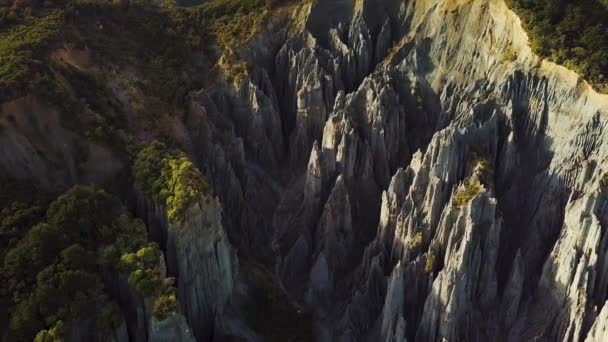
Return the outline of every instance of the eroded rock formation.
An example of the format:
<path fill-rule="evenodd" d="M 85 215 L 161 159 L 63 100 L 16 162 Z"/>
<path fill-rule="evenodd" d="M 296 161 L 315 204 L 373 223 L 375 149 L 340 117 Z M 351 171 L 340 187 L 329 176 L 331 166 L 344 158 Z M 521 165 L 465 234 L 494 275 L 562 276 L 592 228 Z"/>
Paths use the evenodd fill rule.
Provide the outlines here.
<path fill-rule="evenodd" d="M 218 200 L 208 198 L 201 207 L 191 208 L 183 224 L 169 224 L 162 206 L 140 197 L 138 214 L 146 219 L 152 236 L 167 252 L 168 275 L 176 277 L 180 310 L 199 341 L 221 336 L 227 325 L 218 323 L 237 283 L 238 265 L 233 246 L 246 256 L 262 259 L 274 268 L 277 280 L 293 301 L 312 311 L 317 341 L 478 341 L 501 340 L 604 341 L 608 324 L 608 203 L 607 134 L 608 96 L 597 93 L 575 73 L 534 56 L 519 21 L 502 0 L 331 0 L 306 2 L 296 8 L 289 20 L 278 20 L 237 52 L 255 68 L 239 85 L 222 82 L 191 93 L 182 124 L 187 151 L 210 180 Z M 176 317 L 173 329 L 180 329 L 187 323 Z M 154 322 L 151 332 L 170 324 Z M 258 336 L 242 333 L 243 339 L 256 340 Z M 12 166 L 18 157 L 5 157 Z"/>

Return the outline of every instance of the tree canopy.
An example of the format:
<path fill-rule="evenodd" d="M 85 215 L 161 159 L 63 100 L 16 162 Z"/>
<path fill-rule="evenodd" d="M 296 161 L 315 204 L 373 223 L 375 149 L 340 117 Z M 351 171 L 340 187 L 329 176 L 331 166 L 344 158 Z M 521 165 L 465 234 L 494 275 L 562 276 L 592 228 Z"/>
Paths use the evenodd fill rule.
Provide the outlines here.
<path fill-rule="evenodd" d="M 202 200 L 202 197 L 209 194 L 210 188 L 205 178 L 183 152 L 169 148 L 161 142 L 155 141 L 140 150 L 135 159 L 133 170 L 138 187 L 148 196 L 166 205 L 168 217 L 171 222 L 179 222 L 183 220 L 185 212 L 192 205 Z"/>
<path fill-rule="evenodd" d="M 8 339 L 18 341 L 54 341 L 69 328 L 71 324 L 85 318 L 92 318 L 96 323 L 96 331 L 107 331 L 120 323 L 120 311 L 105 288 L 101 273 L 128 276 L 130 285 L 145 297 L 159 297 L 174 290 L 163 284 L 160 272 L 160 250 L 156 244 L 148 242 L 145 226 L 142 221 L 133 218 L 118 200 L 104 191 L 91 186 L 76 186 L 50 203 L 44 215 L 40 215 L 40 208 L 16 204 L 3 210 L 0 221 L 3 241 L 9 241 L 2 265 L 2 277 L 7 280 L 5 291 L 12 303 L 8 333 Z M 133 260 L 129 264 L 122 260 Z"/>
<path fill-rule="evenodd" d="M 602 92 L 608 92 L 608 20 L 608 8 L 606 0 L 581 0 L 577 1 L 563 0 L 507 0 L 508 4 L 521 18 L 531 40 L 532 49 L 541 56 L 563 65 L 579 73 L 585 78 L 598 90 Z"/>

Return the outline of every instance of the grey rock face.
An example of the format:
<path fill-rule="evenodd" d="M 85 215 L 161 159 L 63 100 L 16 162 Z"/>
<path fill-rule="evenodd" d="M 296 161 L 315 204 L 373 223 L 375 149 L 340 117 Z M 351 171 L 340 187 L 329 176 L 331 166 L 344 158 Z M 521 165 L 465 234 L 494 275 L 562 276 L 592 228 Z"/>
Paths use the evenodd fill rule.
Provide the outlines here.
<path fill-rule="evenodd" d="M 229 242 L 222 224 L 221 206 L 216 199 L 206 197 L 186 211 L 184 221 L 177 223 L 168 222 L 165 207 L 145 199 L 140 200 L 140 209 L 149 213 L 143 217 L 148 217 L 150 229 L 160 230 L 151 236 L 164 237 L 163 243 L 167 251 L 167 273 L 178 280 L 177 293 L 180 311 L 160 322 L 152 319 L 150 323 L 150 338 L 159 341 L 193 341 L 195 336 L 197 340 L 208 340 L 213 334 L 217 320 L 221 320 L 224 309 L 230 301 L 238 269 L 235 251 Z"/>
<path fill-rule="evenodd" d="M 170 342 L 175 341 L 188 342 L 192 342 L 196 341 L 193 336 L 191 331 L 183 315 L 175 312 L 174 314 L 162 321 L 157 321 L 156 319 L 152 319 L 150 327 L 150 335 L 149 342 Z"/>
<path fill-rule="evenodd" d="M 600 184 L 607 156 L 605 128 L 608 98 L 593 91 L 572 72 L 541 60 L 532 53 L 518 19 L 501 0 L 465 1 L 424 0 L 420 1 L 366 0 L 362 1 L 322 1 L 307 5 L 304 30 L 286 36 L 276 47 L 275 68 L 271 72 L 260 66 L 260 73 L 271 75 L 270 80 L 253 76 L 247 94 L 263 88 L 264 101 L 248 95 L 250 104 L 268 103 L 268 115 L 255 122 L 256 111 L 241 111 L 242 122 L 253 122 L 228 132 L 232 144 L 218 145 L 212 154 L 216 158 L 214 178 L 222 202 L 239 209 L 238 230 L 255 223 L 271 236 L 277 276 L 296 302 L 308 304 L 315 313 L 318 340 L 353 341 L 379 340 L 388 341 L 470 341 L 540 339 L 578 341 L 598 339 L 604 329 L 607 277 L 605 183 Z M 199 101 L 209 113 L 227 108 L 213 95 L 211 101 Z M 272 204 L 259 213 L 245 198 L 245 194 Z M 269 184 L 265 189 L 252 191 L 250 184 Z M 504 57 L 512 49 L 518 52 L 515 61 Z M 217 132 L 217 120 L 212 119 L 211 135 Z M 251 183 L 251 168 L 256 168 L 256 183 Z M 283 176 L 279 182 L 270 181 L 277 172 Z M 262 156 L 261 150 L 269 150 L 272 157 Z"/>
<path fill-rule="evenodd" d="M 223 309 L 230 299 L 237 271 L 236 254 L 229 242 L 221 222 L 221 213 L 220 204 L 213 199 L 206 199 L 201 206 L 191 208 L 186 215 L 186 221 L 177 225 L 169 224 L 169 236 L 167 244 L 169 273 L 175 272 L 179 280 L 177 291 L 181 306 L 187 319 L 191 322 L 194 333 L 198 338 L 211 335 L 210 331 L 216 319 L 220 319 Z"/>
<path fill-rule="evenodd" d="M 382 341 L 391 342 L 406 342 L 405 334 L 406 322 L 403 316 L 403 310 L 405 292 L 403 268 L 399 262 L 393 270 L 388 287 L 385 302 L 382 313 L 382 317 L 380 334 Z"/>
<path fill-rule="evenodd" d="M 607 327 L 608 321 L 608 308 L 605 304 L 602 310 L 599 315 L 596 319 L 587 336 L 584 342 L 593 342 L 606 340 L 608 337 L 608 331 Z"/>

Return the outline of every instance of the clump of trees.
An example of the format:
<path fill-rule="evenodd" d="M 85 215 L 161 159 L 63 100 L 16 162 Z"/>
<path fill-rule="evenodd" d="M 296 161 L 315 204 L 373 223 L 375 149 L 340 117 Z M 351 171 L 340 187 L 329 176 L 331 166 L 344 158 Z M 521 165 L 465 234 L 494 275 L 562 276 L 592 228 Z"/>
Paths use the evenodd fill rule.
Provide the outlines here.
<path fill-rule="evenodd" d="M 530 36 L 532 48 L 539 55 L 574 70 L 583 76 L 598 90 L 602 92 L 608 92 L 608 20 L 608 9 L 604 0 L 589 0 L 570 1 L 565 0 L 506 0 L 511 8 L 518 14 Z"/>
<path fill-rule="evenodd" d="M 168 217 L 171 222 L 183 222 L 185 211 L 194 204 L 201 201 L 204 196 L 210 194 L 210 187 L 205 178 L 183 152 L 169 148 L 161 142 L 155 141 L 137 153 L 133 167 L 136 183 L 145 194 L 166 205 Z"/>
<path fill-rule="evenodd" d="M 7 336 L 10 341 L 50 341 L 67 332 L 72 324 L 84 319 L 94 319 L 98 333 L 108 332 L 119 325 L 122 318 L 118 306 L 105 291 L 101 273 L 108 272 L 117 276 L 121 273 L 129 274 L 129 283 L 145 297 L 151 296 L 158 297 L 172 290 L 172 286 L 164 286 L 160 277 L 160 252 L 157 246 L 148 242 L 145 226 L 142 221 L 132 217 L 117 199 L 102 190 L 89 186 L 76 186 L 50 203 L 45 214 L 41 214 L 41 208 L 15 204 L 3 210 L 0 215 L 0 223 L 3 246 L 7 246 L 1 269 L 2 277 L 5 282 L 2 287 L 3 295 L 9 297 L 11 309 Z"/>
<path fill-rule="evenodd" d="M 171 287 L 158 297 L 155 302 L 153 308 L 153 314 L 154 318 L 161 321 L 167 318 L 174 313 L 177 309 L 177 299 L 175 293 L 174 288 Z"/>
<path fill-rule="evenodd" d="M 452 205 L 458 208 L 466 206 L 468 203 L 480 193 L 482 192 L 482 185 L 479 179 L 476 175 L 472 175 L 464 180 L 463 184 L 457 191 L 454 195 L 452 201 Z"/>
<path fill-rule="evenodd" d="M 11 27 L 0 31 L 0 72 L 0 99 L 8 96 L 13 93 L 16 89 L 24 88 L 30 80 L 28 78 L 36 71 L 40 70 L 41 66 L 35 62 L 37 53 L 56 38 L 63 24 L 63 15 L 61 11 L 49 10 L 43 12 L 35 16 L 29 15 L 23 19 L 17 17 L 10 20 L 5 18 L 9 14 L 5 14 L 3 10 L 7 8 L 0 7 L 0 22 L 7 21 L 16 23 Z"/>

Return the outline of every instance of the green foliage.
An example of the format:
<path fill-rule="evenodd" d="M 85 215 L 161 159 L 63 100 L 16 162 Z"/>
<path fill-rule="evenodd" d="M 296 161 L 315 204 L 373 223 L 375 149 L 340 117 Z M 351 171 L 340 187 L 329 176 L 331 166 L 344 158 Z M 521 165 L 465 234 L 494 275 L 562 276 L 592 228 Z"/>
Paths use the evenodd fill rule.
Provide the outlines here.
<path fill-rule="evenodd" d="M 43 330 L 38 333 L 35 338 L 34 342 L 63 342 L 65 333 L 65 327 L 62 321 L 57 321 L 53 327 L 47 330 Z"/>
<path fill-rule="evenodd" d="M 11 321 L 11 332 L 16 340 L 31 340 L 36 332 L 45 326 L 54 324 L 59 320 L 65 321 L 77 317 L 86 317 L 95 314 L 95 308 L 99 300 L 102 289 L 101 282 L 95 268 L 95 259 L 93 253 L 86 251 L 81 245 L 75 244 L 63 249 L 56 261 L 45 268 L 36 275 L 36 283 L 32 291 L 27 294 L 27 299 L 19 301 Z M 51 334 L 52 330 L 46 333 L 42 333 L 41 338 Z"/>
<path fill-rule="evenodd" d="M 532 49 L 539 55 L 576 71 L 586 78 L 594 87 L 603 92 L 608 91 L 608 31 L 608 9 L 600 1 L 594 0 L 569 1 L 565 0 L 507 0 L 511 8 L 518 14 L 530 36 Z"/>
<path fill-rule="evenodd" d="M 222 16 L 216 20 L 212 26 L 212 30 L 219 44 L 225 47 L 234 48 L 239 46 L 248 41 L 261 31 L 262 27 L 267 15 L 267 11 L 261 8 L 256 8 L 249 12 L 237 12 L 234 14 Z"/>
<path fill-rule="evenodd" d="M 170 292 L 170 293 L 159 296 L 154 303 L 153 310 L 153 315 L 155 319 L 161 321 L 169 317 L 173 313 L 177 310 L 177 299 L 174 293 Z"/>
<path fill-rule="evenodd" d="M 44 329 L 46 325 L 42 318 L 38 314 L 34 296 L 30 296 L 19 302 L 15 307 L 11 309 L 11 318 L 9 323 L 8 340 L 21 341 L 31 341 L 37 332 Z"/>
<path fill-rule="evenodd" d="M 453 196 L 452 205 L 455 207 L 463 207 L 465 206 L 482 191 L 482 186 L 479 180 L 476 176 L 471 176 L 466 178 L 462 185 Z"/>
<path fill-rule="evenodd" d="M 52 264 L 38 273 L 36 287 L 34 296 L 40 313 L 43 317 L 51 317 L 55 319 L 67 319 L 71 317 L 86 317 L 94 313 L 94 308 L 102 289 L 101 281 L 96 272 L 95 257 L 93 253 L 87 251 L 80 245 L 74 244 L 62 251 L 58 262 Z"/>
<path fill-rule="evenodd" d="M 474 147 L 471 155 L 472 157 L 470 161 L 471 171 L 472 175 L 466 178 L 453 196 L 452 203 L 453 207 L 464 207 L 484 189 L 482 188 L 490 189 L 493 184 L 493 169 L 491 163 L 487 158 L 483 157 L 483 153 L 476 151 Z"/>
<path fill-rule="evenodd" d="M 104 241 L 108 241 L 113 235 L 115 239 L 112 243 L 105 245 L 102 250 L 102 262 L 107 266 L 118 265 L 122 255 L 131 251 L 135 251 L 142 246 L 147 245 L 147 236 L 145 224 L 139 219 L 134 219 L 124 212 L 118 216 L 112 224 L 108 226 L 103 226 L 100 235 Z"/>
<path fill-rule="evenodd" d="M 209 194 L 210 190 L 207 182 L 200 172 L 186 156 L 183 152 L 170 149 L 158 141 L 155 141 L 137 153 L 133 167 L 136 182 L 139 188 L 147 195 L 156 200 L 160 201 L 166 205 L 168 217 L 171 222 L 183 222 L 185 211 L 192 205 L 202 200 L 202 196 Z"/>
<path fill-rule="evenodd" d="M 238 84 L 244 80 L 246 76 L 250 74 L 251 70 L 251 66 L 246 63 L 241 61 L 234 60 L 230 62 L 223 65 L 223 71 L 227 81 L 233 83 Z"/>
<path fill-rule="evenodd" d="M 218 18 L 226 16 L 231 16 L 250 13 L 259 10 L 267 9 L 289 2 L 286 0 L 211 0 L 206 2 L 201 6 L 199 7 L 206 15 L 212 18 Z"/>
<path fill-rule="evenodd" d="M 49 10 L 38 15 L 26 18 L 23 23 L 10 28 L 6 31 L 0 32 L 0 89 L 8 89 L 22 86 L 26 79 L 32 76 L 32 72 L 37 68 L 34 61 L 40 50 L 50 44 L 57 36 L 61 28 L 63 21 L 63 16 L 61 11 L 55 10 Z"/>
<path fill-rule="evenodd" d="M 112 301 L 107 300 L 103 302 L 97 316 L 97 323 L 96 321 L 98 331 L 109 331 L 114 328 L 119 326 L 122 323 L 123 317 L 119 307 L 116 303 Z"/>
<path fill-rule="evenodd" d="M 40 205 L 29 206 L 21 202 L 13 202 L 0 211 L 0 251 L 4 250 L 15 243 L 25 235 L 30 228 L 42 218 L 44 212 Z M 0 257 L 4 255 L 0 252 Z"/>
<path fill-rule="evenodd" d="M 200 172 L 186 156 L 182 154 L 179 157 L 168 160 L 168 167 L 163 168 L 162 173 L 163 178 L 167 180 L 167 187 L 163 189 L 163 195 L 166 199 L 167 209 L 169 219 L 174 222 L 181 221 L 183 218 L 186 210 L 195 203 L 200 201 L 202 196 L 209 193 L 208 184 Z"/>
<path fill-rule="evenodd" d="M 162 169 L 164 168 L 164 161 L 165 155 L 170 153 L 165 145 L 159 141 L 155 141 L 139 151 L 136 155 L 133 167 L 133 170 L 136 182 L 140 189 L 147 195 L 153 198 L 164 200 L 160 195 L 163 189 Z"/>
<path fill-rule="evenodd" d="M 477 175 L 482 185 L 487 186 L 485 187 L 490 187 L 493 182 L 494 172 L 493 168 L 490 162 L 487 158 L 476 158 L 472 163 L 474 166 L 473 172 Z"/>
<path fill-rule="evenodd" d="M 115 237 L 105 231 L 113 222 L 122 213 L 123 209 L 117 200 L 102 190 L 86 186 L 78 186 L 73 188 L 65 194 L 57 198 L 49 207 L 47 211 L 47 222 L 51 225 L 57 227 L 61 227 L 64 233 L 68 235 L 70 239 L 77 241 L 81 240 L 93 242 L 108 242 Z"/>
<path fill-rule="evenodd" d="M 416 232 L 413 237 L 407 239 L 405 243 L 408 248 L 410 249 L 414 249 L 419 247 L 422 245 L 423 237 L 422 232 L 418 231 L 420 232 Z"/>
<path fill-rule="evenodd" d="M 436 260 L 435 254 L 431 251 L 429 251 L 426 257 L 425 264 L 425 269 L 424 267 L 425 273 L 430 274 L 434 272 L 435 270 L 436 262 L 435 258 Z"/>
<path fill-rule="evenodd" d="M 119 324 L 121 316 L 118 308 L 105 293 L 100 274 L 101 270 L 121 272 L 123 268 L 121 260 L 134 258 L 133 267 L 129 272 L 140 270 L 134 277 L 133 286 L 143 293 L 157 294 L 163 288 L 160 276 L 160 252 L 155 244 L 148 244 L 145 225 L 139 220 L 134 220 L 115 198 L 101 190 L 88 186 L 77 186 L 55 199 L 48 207 L 45 221 L 41 222 L 40 208 L 26 208 L 18 204 L 4 210 L 2 223 L 9 222 L 7 226 L 20 226 L 26 229 L 29 224 L 36 224 L 23 235 L 15 237 L 4 259 L 2 274 L 8 280 L 6 286 L 14 305 L 10 315 L 9 339 L 19 341 L 37 339 L 41 341 L 59 339 L 59 321 L 66 326 L 81 319 L 92 318 L 96 322 L 98 331 L 109 331 Z M 142 271 L 144 276 L 137 277 Z"/>
<path fill-rule="evenodd" d="M 28 293 L 35 282 L 36 275 L 58 256 L 63 249 L 69 246 L 69 240 L 60 227 L 54 226 L 47 223 L 40 223 L 33 227 L 22 240 L 21 240 L 11 249 L 7 253 L 4 260 L 4 266 L 3 271 L 9 280 L 8 285 L 8 289 L 13 295 L 15 301 L 19 301 Z"/>
<path fill-rule="evenodd" d="M 145 75 L 146 81 L 137 84 L 143 92 L 141 100 L 146 104 L 144 111 L 157 115 L 170 109 L 167 104 L 174 100 L 180 88 L 189 81 L 180 75 L 194 52 L 206 48 L 206 31 L 203 26 L 202 18 L 187 10 L 160 6 L 152 3 L 136 1 L 131 2 L 87 1 L 71 1 L 66 10 L 66 22 L 79 28 L 79 36 L 69 38 L 83 43 L 97 54 L 98 59 L 103 60 L 107 66 L 111 64 L 121 67 L 135 67 L 140 74 Z M 85 37 L 83 42 L 81 36 Z"/>
<path fill-rule="evenodd" d="M 503 61 L 507 63 L 511 63 L 517 60 L 517 51 L 511 46 L 510 46 L 503 56 Z"/>
<path fill-rule="evenodd" d="M 160 252 L 156 243 L 151 243 L 136 251 L 138 252 L 124 254 L 120 259 L 119 268 L 124 272 L 129 273 L 128 281 L 131 286 L 139 291 L 144 297 L 157 296 L 162 287 L 162 280 L 159 268 L 160 264 Z"/>

